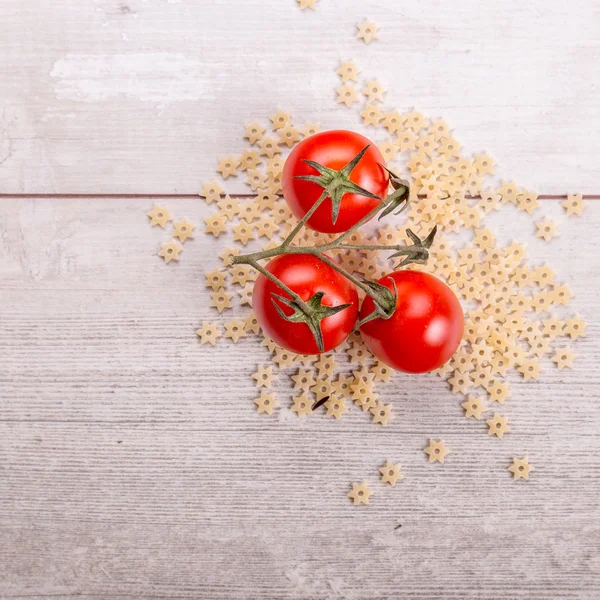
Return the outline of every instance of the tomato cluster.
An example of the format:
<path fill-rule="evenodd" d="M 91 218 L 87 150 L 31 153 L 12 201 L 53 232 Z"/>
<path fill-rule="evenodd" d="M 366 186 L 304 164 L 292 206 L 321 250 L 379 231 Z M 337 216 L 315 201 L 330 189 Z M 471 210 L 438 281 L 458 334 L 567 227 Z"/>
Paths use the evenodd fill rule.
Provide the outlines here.
<path fill-rule="evenodd" d="M 289 253 L 274 257 L 264 268 L 266 272 L 258 276 L 253 293 L 253 307 L 265 333 L 284 348 L 300 354 L 312 354 L 331 350 L 344 341 L 359 321 L 361 334 L 370 351 L 382 361 L 395 369 L 413 373 L 430 371 L 444 364 L 457 349 L 463 334 L 463 311 L 455 295 L 447 285 L 431 275 L 416 271 L 404 270 L 391 273 L 377 281 L 380 290 L 387 289 L 395 304 L 387 315 L 368 319 L 378 308 L 373 298 L 368 294 L 360 307 L 356 285 L 336 269 L 336 263 L 325 255 Z M 386 199 L 390 179 L 380 152 L 364 136 L 348 131 L 328 131 L 311 136 L 296 146 L 287 159 L 283 172 L 283 188 L 284 196 L 295 216 L 302 220 L 320 199 L 320 203 L 305 224 L 320 232 L 343 233 L 363 220 Z M 321 339 L 318 345 L 313 328 L 296 318 L 290 291 L 302 302 L 314 301 L 325 316 L 319 322 Z M 325 185 L 362 150 L 361 158 L 352 169 L 340 192 L 336 194 L 337 179 L 330 187 L 332 196 L 323 200 Z"/>

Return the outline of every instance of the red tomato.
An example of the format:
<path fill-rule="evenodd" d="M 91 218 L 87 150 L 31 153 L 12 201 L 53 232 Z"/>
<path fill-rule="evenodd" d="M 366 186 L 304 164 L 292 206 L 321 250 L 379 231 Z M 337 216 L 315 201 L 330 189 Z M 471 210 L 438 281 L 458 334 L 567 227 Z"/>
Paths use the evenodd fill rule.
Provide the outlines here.
<path fill-rule="evenodd" d="M 328 316 L 321 320 L 321 328 L 324 344 L 324 352 L 330 351 L 343 342 L 355 326 L 358 313 L 358 296 L 355 285 L 334 269 L 313 255 L 307 254 L 292 254 L 275 257 L 266 265 L 266 269 L 306 301 L 319 292 L 325 292 L 320 304 L 332 307 L 348 304 L 352 305 L 334 315 Z M 288 294 L 261 273 L 254 284 L 252 304 L 260 324 L 265 334 L 282 347 L 299 354 L 318 354 L 319 350 L 313 334 L 306 323 L 293 323 L 281 318 L 273 304 L 273 293 L 289 299 Z M 293 314 L 292 309 L 276 299 L 274 300 L 287 316 Z"/>
<path fill-rule="evenodd" d="M 378 318 L 364 324 L 361 328 L 361 334 L 366 344 L 373 354 L 392 368 L 402 371 L 413 373 L 427 372 L 439 367 L 449 360 L 461 342 L 464 325 L 463 311 L 459 302 L 452 290 L 444 283 L 431 275 L 416 271 L 405 270 L 392 273 L 380 279 L 379 283 L 393 290 L 392 278 L 396 285 L 397 293 L 396 310 L 390 319 L 385 320 Z M 366 297 L 362 305 L 360 319 L 374 312 L 374 302 L 370 297 Z"/>
<path fill-rule="evenodd" d="M 296 146 L 289 155 L 284 165 L 282 183 L 284 196 L 295 216 L 300 219 L 304 216 L 322 194 L 323 188 L 314 182 L 295 179 L 295 176 L 318 175 L 317 171 L 302 160 L 308 159 L 335 170 L 339 170 L 347 164 L 366 146 L 370 147 L 351 173 L 349 180 L 384 200 L 387 196 L 388 184 L 388 174 L 378 165 L 386 163 L 377 147 L 365 137 L 357 133 L 343 130 L 334 130 L 315 134 L 305 139 Z M 306 224 L 311 228 L 321 232 L 334 233 L 344 232 L 357 223 L 379 204 L 379 200 L 347 192 L 342 198 L 338 218 L 334 224 L 332 220 L 332 204 L 330 198 L 326 199 Z"/>

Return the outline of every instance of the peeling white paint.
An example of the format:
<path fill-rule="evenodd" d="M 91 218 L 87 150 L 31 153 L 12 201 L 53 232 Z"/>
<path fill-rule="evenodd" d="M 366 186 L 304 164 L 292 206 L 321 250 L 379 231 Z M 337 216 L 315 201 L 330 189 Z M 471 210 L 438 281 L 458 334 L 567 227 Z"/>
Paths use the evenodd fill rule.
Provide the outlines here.
<path fill-rule="evenodd" d="M 61 100 L 72 100 L 82 102 L 93 102 L 121 96 L 136 98 L 143 101 L 158 102 L 165 104 L 182 101 L 197 100 L 207 96 L 207 87 L 206 69 L 200 61 L 188 58 L 180 53 L 132 53 L 128 54 L 94 55 L 69 54 L 54 63 L 49 76 L 57 80 L 54 87 L 57 98 Z"/>

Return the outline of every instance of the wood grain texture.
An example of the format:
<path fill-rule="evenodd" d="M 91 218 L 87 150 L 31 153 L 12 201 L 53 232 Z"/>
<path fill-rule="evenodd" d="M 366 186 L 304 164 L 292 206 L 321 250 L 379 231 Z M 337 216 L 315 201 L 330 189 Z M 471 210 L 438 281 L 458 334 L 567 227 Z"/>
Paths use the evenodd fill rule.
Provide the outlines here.
<path fill-rule="evenodd" d="M 335 106 L 333 89 L 339 84 L 335 71 L 341 59 L 356 58 L 366 78 L 379 78 L 390 89 L 384 106 L 407 111 L 415 106 L 432 117 L 444 117 L 453 125 L 467 152 L 490 151 L 499 163 L 498 174 L 545 194 L 598 193 L 597 164 L 600 114 L 597 110 L 600 12 L 598 2 L 548 0 L 485 2 L 426 0 L 416 3 L 320 0 L 317 12 L 299 10 L 295 0 L 266 0 L 178 2 L 174 0 L 56 0 L 25 7 L 22 0 L 3 0 L 0 6 L 0 74 L 3 82 L 0 103 L 0 193 L 84 193 L 197 194 L 201 180 L 211 176 L 218 155 L 241 152 L 243 122 L 266 117 L 278 106 L 291 110 L 298 122 L 317 121 L 325 128 L 346 127 L 362 129 L 357 113 Z M 354 38 L 356 23 L 368 16 L 381 26 L 380 41 L 367 47 Z M 243 192 L 243 182 L 233 182 L 230 191 Z"/>
<path fill-rule="evenodd" d="M 584 219 L 566 218 L 555 201 L 545 201 L 540 211 L 559 221 L 560 237 L 548 244 L 532 238 L 532 219 L 508 207 L 490 221 L 502 244 L 513 239 L 527 240 L 532 263 L 549 262 L 576 293 L 568 312 L 579 312 L 588 323 L 588 336 L 574 345 L 578 355 L 573 371 L 559 371 L 546 359 L 542 382 L 526 384 L 513 377 L 513 397 L 498 411 L 510 417 L 513 430 L 503 441 L 488 438 L 485 424 L 463 418 L 458 398 L 437 377 L 396 374 L 391 384 L 380 387 L 384 400 L 393 402 L 397 418 L 385 429 L 372 425 L 366 415 L 354 410 L 339 422 L 317 416 L 301 422 L 289 412 L 289 380 L 281 373 L 276 388 L 282 407 L 276 418 L 266 418 L 255 413 L 250 375 L 268 356 L 255 337 L 211 348 L 199 345 L 193 331 L 203 319 L 220 320 L 210 308 L 202 274 L 217 265 L 216 252 L 230 242 L 201 235 L 186 244 L 180 264 L 166 266 L 154 253 L 169 233 L 149 226 L 145 213 L 153 203 L 146 199 L 48 200 L 5 200 L 0 206 L 0 568 L 0 598 L 72 598 L 323 599 L 596 599 L 600 588 L 600 481 L 599 394 L 600 326 L 596 305 L 600 287 L 597 230 L 600 225 L 600 202 L 591 202 Z M 377 468 L 388 458 L 401 462 L 407 478 L 394 489 L 379 484 Z M 166 202 L 176 217 L 186 216 L 199 224 L 208 211 L 203 202 L 177 199 Z M 350 482 L 365 479 L 375 491 L 371 507 L 352 507 L 346 497 Z M 443 466 L 427 464 L 422 449 L 430 437 L 443 438 L 452 452 Z M 514 456 L 525 456 L 536 466 L 530 482 L 514 482 L 506 469 Z M 245 314 L 239 307 L 222 318 Z"/>

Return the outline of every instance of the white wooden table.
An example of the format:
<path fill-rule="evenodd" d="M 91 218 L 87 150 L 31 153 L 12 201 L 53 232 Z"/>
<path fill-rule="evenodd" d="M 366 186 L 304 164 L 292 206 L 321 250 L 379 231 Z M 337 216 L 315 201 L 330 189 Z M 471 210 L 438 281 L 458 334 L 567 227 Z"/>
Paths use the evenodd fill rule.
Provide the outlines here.
<path fill-rule="evenodd" d="M 466 419 L 443 380 L 398 374 L 382 391 L 398 416 L 387 429 L 375 427 L 358 411 L 339 422 L 319 417 L 300 422 L 285 409 L 271 420 L 255 413 L 250 373 L 267 355 L 255 339 L 245 338 L 238 345 L 199 346 L 193 332 L 202 320 L 214 318 L 202 276 L 226 242 L 201 236 L 186 245 L 180 264 L 166 266 L 154 254 L 168 234 L 149 227 L 145 214 L 159 194 L 174 213 L 200 223 L 209 211 L 197 197 L 201 181 L 212 178 L 217 156 L 241 151 L 243 122 L 271 114 L 277 106 L 291 110 L 297 119 L 362 130 L 356 114 L 333 103 L 338 60 L 355 57 L 367 76 L 380 78 L 389 88 L 386 105 L 446 117 L 469 151 L 489 150 L 498 162 L 498 173 L 546 195 L 600 194 L 597 162 L 600 116 L 597 105 L 600 11 L 590 0 L 481 3 L 319 1 L 318 12 L 300 12 L 294 0 L 227 2 L 223 0 L 95 0 L 28 3 L 4 0 L 0 7 L 0 493 L 0 598 L 237 598 L 596 599 L 600 596 L 600 409 L 600 324 L 598 319 L 600 202 L 590 201 L 584 219 L 567 219 L 555 200 L 545 200 L 542 212 L 558 220 L 561 235 L 550 244 L 534 239 L 531 218 L 508 207 L 490 221 L 501 242 L 526 241 L 533 263 L 549 262 L 576 293 L 569 309 L 588 321 L 588 336 L 573 346 L 578 354 L 573 371 L 557 371 L 547 360 L 541 382 L 524 384 L 513 378 L 513 396 L 503 408 L 514 428 L 502 441 L 488 438 L 485 424 Z M 377 467 L 389 457 L 402 463 L 406 478 L 394 490 L 378 484 Z M 350 481 L 368 479 L 376 491 L 370 507 L 353 508 L 346 497 Z M 445 465 L 427 465 L 422 449 L 430 437 L 443 438 L 452 451 Z M 354 40 L 355 23 L 367 17 L 381 25 L 380 41 L 367 47 Z M 526 454 L 536 468 L 529 482 L 513 482 L 506 470 L 512 457 Z M 283 396 L 289 384 L 280 376 L 277 389 Z M 239 182 L 228 191 L 246 192 Z"/>

